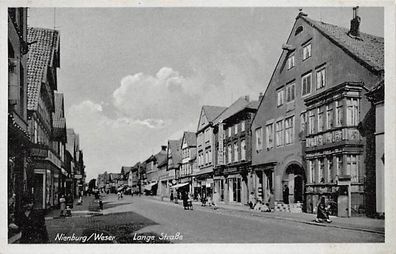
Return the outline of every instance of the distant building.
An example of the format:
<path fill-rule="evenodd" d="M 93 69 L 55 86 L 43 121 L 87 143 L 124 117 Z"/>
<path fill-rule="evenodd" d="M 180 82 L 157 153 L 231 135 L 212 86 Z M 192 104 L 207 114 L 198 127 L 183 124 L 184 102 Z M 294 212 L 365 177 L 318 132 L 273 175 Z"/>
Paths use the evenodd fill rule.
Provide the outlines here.
<path fill-rule="evenodd" d="M 185 184 L 186 182 L 187 189 L 190 193 L 194 193 L 192 185 L 192 178 L 193 174 L 198 172 L 197 160 L 197 138 L 195 132 L 189 132 L 185 131 L 183 135 L 182 139 L 178 147 L 179 153 L 179 157 L 181 156 L 181 162 L 179 158 L 180 167 L 179 183 Z"/>
<path fill-rule="evenodd" d="M 145 166 L 146 170 L 145 171 L 146 183 L 144 187 L 145 192 L 148 194 L 153 195 L 157 195 L 158 185 L 158 179 L 159 165 L 161 165 L 166 161 L 167 157 L 167 146 L 161 146 L 161 148 L 160 152 L 154 155 L 151 155 L 145 162 Z"/>

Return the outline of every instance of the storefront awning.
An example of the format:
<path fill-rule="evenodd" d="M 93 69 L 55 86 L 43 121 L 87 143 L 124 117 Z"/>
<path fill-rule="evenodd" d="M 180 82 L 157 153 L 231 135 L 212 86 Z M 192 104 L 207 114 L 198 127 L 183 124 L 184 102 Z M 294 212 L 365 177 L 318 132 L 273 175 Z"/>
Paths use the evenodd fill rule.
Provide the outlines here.
<path fill-rule="evenodd" d="M 185 186 L 189 184 L 188 182 L 186 183 L 177 184 L 169 188 L 177 188 Z"/>
<path fill-rule="evenodd" d="M 154 185 L 158 184 L 156 183 L 151 183 L 144 186 L 145 191 L 146 190 L 150 191 Z"/>

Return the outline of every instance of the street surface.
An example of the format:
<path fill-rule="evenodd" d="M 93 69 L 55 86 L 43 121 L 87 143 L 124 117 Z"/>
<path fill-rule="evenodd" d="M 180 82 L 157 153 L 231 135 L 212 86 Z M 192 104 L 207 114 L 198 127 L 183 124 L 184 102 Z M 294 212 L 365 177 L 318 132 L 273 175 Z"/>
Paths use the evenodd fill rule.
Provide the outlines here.
<path fill-rule="evenodd" d="M 74 233 L 75 237 L 102 233 L 111 236 L 115 236 L 115 240 L 107 238 L 107 242 L 130 243 L 159 242 L 184 243 L 342 243 L 365 242 L 384 242 L 384 235 L 375 233 L 314 225 L 257 216 L 253 216 L 249 214 L 225 209 L 214 209 L 206 207 L 194 206 L 194 210 L 184 210 L 182 206 L 169 202 L 165 202 L 146 197 L 126 196 L 118 201 L 116 195 L 109 195 L 105 197 L 103 215 L 91 217 L 76 217 L 64 219 L 53 219 L 46 222 L 51 242 L 61 242 L 59 232 L 69 237 Z"/>

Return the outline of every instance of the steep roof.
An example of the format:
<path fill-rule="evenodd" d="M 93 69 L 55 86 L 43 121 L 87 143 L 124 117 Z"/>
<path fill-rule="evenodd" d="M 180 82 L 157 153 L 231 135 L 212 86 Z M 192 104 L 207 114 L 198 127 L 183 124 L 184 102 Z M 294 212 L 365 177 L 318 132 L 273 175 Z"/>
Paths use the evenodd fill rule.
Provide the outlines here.
<path fill-rule="evenodd" d="M 160 152 L 155 155 L 154 156 L 157 162 L 158 166 L 162 166 L 166 164 L 167 160 L 167 155 L 166 151 L 162 151 L 162 149 Z"/>
<path fill-rule="evenodd" d="M 122 166 L 121 171 L 122 172 L 125 174 L 129 173 L 132 169 L 132 167 L 130 166 Z"/>
<path fill-rule="evenodd" d="M 190 146 L 195 146 L 197 145 L 197 141 L 196 134 L 195 132 L 186 132 L 188 131 L 184 132 L 184 139 L 186 140 L 187 146 L 192 147 Z"/>
<path fill-rule="evenodd" d="M 41 84 L 46 78 L 47 69 L 52 65 L 52 62 L 56 56 L 55 54 L 60 51 L 58 50 L 59 44 L 59 35 L 58 31 L 49 29 L 37 28 L 28 28 L 28 42 L 37 42 L 30 45 L 29 48 L 27 66 L 28 64 L 27 73 L 28 95 L 28 110 L 37 110 L 38 103 L 40 92 Z"/>
<path fill-rule="evenodd" d="M 258 107 L 259 102 L 257 101 L 250 101 L 245 97 L 241 97 L 238 99 L 231 105 L 218 116 L 216 118 L 214 122 L 214 123 L 218 123 L 221 119 L 221 121 L 225 120 L 234 115 L 238 113 L 246 108 L 253 109 L 257 109 Z"/>
<path fill-rule="evenodd" d="M 217 106 L 213 106 L 205 105 L 202 107 L 209 122 L 213 122 L 217 116 L 223 112 L 226 108 L 226 107 Z"/>
<path fill-rule="evenodd" d="M 182 156 L 181 155 L 181 139 L 179 140 L 170 140 L 168 141 L 170 150 L 171 150 L 172 164 L 167 166 L 169 166 L 169 168 L 174 168 L 179 166 L 177 165 L 181 163 Z"/>
<path fill-rule="evenodd" d="M 300 15 L 301 18 L 314 27 L 344 50 L 349 54 L 354 56 L 368 67 L 376 71 L 384 70 L 384 38 L 360 32 L 360 39 L 354 38 L 348 35 L 349 29 L 326 23 L 319 21 L 313 20 L 305 16 Z"/>

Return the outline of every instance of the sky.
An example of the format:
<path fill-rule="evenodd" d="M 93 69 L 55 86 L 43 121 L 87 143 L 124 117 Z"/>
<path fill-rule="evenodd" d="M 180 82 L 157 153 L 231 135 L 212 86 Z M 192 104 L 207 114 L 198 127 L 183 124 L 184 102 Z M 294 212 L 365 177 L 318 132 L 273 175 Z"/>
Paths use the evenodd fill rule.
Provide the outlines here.
<path fill-rule="evenodd" d="M 29 8 L 28 25 L 32 27 L 54 28 L 60 31 L 60 68 L 58 72 L 58 92 L 64 93 L 67 128 L 73 128 L 79 134 L 86 167 L 87 179 L 96 178 L 100 172 L 120 172 L 122 166 L 131 166 L 160 151 L 161 145 L 166 145 L 169 139 L 180 139 L 184 131 L 196 131 L 202 105 L 228 106 L 241 96 L 249 95 L 252 100 L 257 100 L 259 93 L 265 90 L 282 50 L 281 45 L 286 42 L 299 10 L 295 7 L 217 8 Z M 309 18 L 349 28 L 353 8 L 339 8 L 302 8 Z M 382 8 L 360 8 L 361 31 L 384 37 L 384 13 Z"/>

